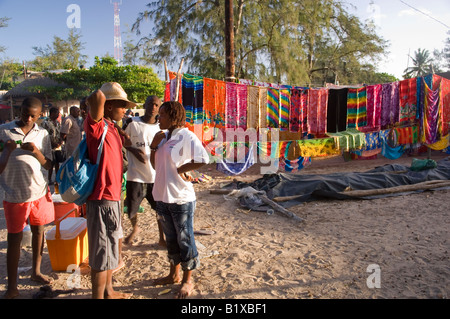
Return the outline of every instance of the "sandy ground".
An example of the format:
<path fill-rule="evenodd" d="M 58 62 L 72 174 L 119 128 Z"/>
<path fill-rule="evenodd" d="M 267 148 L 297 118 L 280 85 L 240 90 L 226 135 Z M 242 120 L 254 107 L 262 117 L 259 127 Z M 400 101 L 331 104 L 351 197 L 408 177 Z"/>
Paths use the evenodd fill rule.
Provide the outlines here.
<path fill-rule="evenodd" d="M 210 183 L 195 184 L 198 198 L 194 229 L 213 230 L 213 235 L 196 235 L 202 265 L 195 273 L 195 290 L 191 298 L 196 299 L 314 299 L 447 299 L 450 295 L 449 231 L 450 213 L 450 190 L 431 191 L 410 195 L 371 200 L 329 200 L 310 202 L 289 209 L 304 220 L 301 224 L 278 213 L 271 215 L 260 212 L 241 212 L 238 202 L 226 200 L 222 195 L 211 195 L 209 191 L 233 180 L 215 170 L 214 166 L 210 165 L 201 170 L 214 178 Z M 131 292 L 134 299 L 173 299 L 179 285 L 153 286 L 152 280 L 167 274 L 169 265 L 165 248 L 159 246 L 155 214 L 144 200 L 146 212 L 139 215 L 140 232 L 132 246 L 124 246 L 123 253 L 126 266 L 114 275 L 114 285 L 118 291 Z M 405 156 L 395 161 L 384 159 L 344 162 L 342 158 L 315 161 L 299 174 L 322 174 L 347 171 L 362 172 L 385 164 L 396 163 L 410 165 L 413 158 Z M 24 247 L 21 254 L 19 287 L 22 299 L 30 299 L 41 287 L 30 280 L 31 248 Z M 48 251 L 45 247 L 42 272 L 54 278 L 53 290 L 69 290 L 68 280 L 75 278 L 70 273 L 52 272 Z M 0 291 L 2 295 L 6 288 L 6 227 L 2 208 L 0 214 Z M 82 299 L 91 297 L 89 269 L 82 265 L 79 285 L 74 292 L 54 297 L 58 299 Z M 233 177 L 240 181 L 253 181 L 261 177 L 259 167 L 255 166 L 241 176 Z M 126 235 L 130 232 L 130 223 L 126 216 L 123 222 Z M 439 160 L 448 156 L 441 153 L 433 153 L 433 159 Z M 380 285 L 376 287 L 376 274 Z"/>

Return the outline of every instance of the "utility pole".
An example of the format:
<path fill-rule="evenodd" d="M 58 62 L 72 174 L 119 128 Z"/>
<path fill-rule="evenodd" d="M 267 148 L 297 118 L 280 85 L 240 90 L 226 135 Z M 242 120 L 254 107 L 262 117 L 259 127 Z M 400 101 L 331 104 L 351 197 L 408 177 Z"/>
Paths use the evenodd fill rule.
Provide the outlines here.
<path fill-rule="evenodd" d="M 226 25 L 225 30 L 226 52 L 226 76 L 225 80 L 228 82 L 235 82 L 235 57 L 234 34 L 234 19 L 233 0 L 225 0 L 225 23 Z"/>

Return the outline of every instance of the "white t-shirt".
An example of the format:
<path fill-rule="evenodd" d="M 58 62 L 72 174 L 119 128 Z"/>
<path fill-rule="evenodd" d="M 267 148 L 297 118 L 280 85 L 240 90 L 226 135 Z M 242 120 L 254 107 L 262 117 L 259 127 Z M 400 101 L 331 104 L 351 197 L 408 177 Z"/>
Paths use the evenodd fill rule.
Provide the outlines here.
<path fill-rule="evenodd" d="M 125 131 L 130 137 L 132 143 L 132 147 L 142 150 L 146 156 L 147 161 L 145 164 L 138 160 L 131 152 L 127 151 L 128 164 L 127 181 L 130 181 L 142 183 L 154 183 L 155 179 L 155 171 L 150 162 L 150 156 L 151 152 L 150 147 L 154 137 L 160 130 L 159 124 L 148 124 L 142 121 L 140 117 L 134 117 L 131 123 L 126 127 Z"/>
<path fill-rule="evenodd" d="M 177 168 L 193 160 L 198 163 L 200 162 L 209 164 L 209 156 L 202 143 L 195 134 L 186 128 L 174 130 L 170 140 L 164 139 L 161 143 L 158 150 L 155 155 L 155 159 L 156 177 L 153 189 L 153 196 L 155 200 L 170 204 L 174 203 L 179 205 L 195 201 L 196 197 L 193 185 L 191 182 L 184 181 L 177 172 Z"/>
<path fill-rule="evenodd" d="M 34 201 L 39 199 L 46 195 L 48 190 L 47 177 L 47 172 L 31 152 L 23 150 L 19 147 L 11 153 L 7 164 L 0 178 L 0 184 L 3 188 L 5 192 L 5 196 L 4 200 L 11 203 L 22 203 Z M 26 136 L 21 128 L 17 126 L 16 121 L 14 121 L 0 126 L 0 140 L 7 141 L 7 140 L 22 141 L 22 143 L 33 142 L 47 159 L 52 159 L 52 151 L 50 137 L 47 131 L 36 124 Z"/>

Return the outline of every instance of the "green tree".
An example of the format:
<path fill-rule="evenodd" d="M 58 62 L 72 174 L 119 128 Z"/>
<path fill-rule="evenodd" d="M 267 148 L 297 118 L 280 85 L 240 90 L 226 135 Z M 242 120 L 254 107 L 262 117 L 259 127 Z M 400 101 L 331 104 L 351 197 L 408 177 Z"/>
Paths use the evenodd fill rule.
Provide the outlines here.
<path fill-rule="evenodd" d="M 421 77 L 431 73 L 433 73 L 433 60 L 428 50 L 419 48 L 414 54 L 414 57 L 410 57 L 414 65 L 405 69 L 405 78 Z"/>
<path fill-rule="evenodd" d="M 23 75 L 23 65 L 10 59 L 6 59 L 1 62 L 0 67 L 0 90 L 9 90 L 19 83 L 19 77 Z"/>
<path fill-rule="evenodd" d="M 81 99 L 87 96 L 95 90 L 100 88 L 106 82 L 119 82 L 128 95 L 129 99 L 138 103 L 144 103 L 146 99 L 149 95 L 157 95 L 162 98 L 164 94 L 164 82 L 160 80 L 151 68 L 136 66 L 118 66 L 117 61 L 110 57 L 101 58 L 96 57 L 94 66 L 88 69 L 76 69 L 60 74 L 47 74 L 47 76 L 60 83 L 64 84 L 69 88 L 63 89 L 56 87 L 45 88 L 41 87 L 35 87 L 30 90 L 35 91 L 39 91 L 53 98 L 60 100 L 66 100 L 70 98 Z"/>
<path fill-rule="evenodd" d="M 449 36 L 445 41 L 445 46 L 443 50 L 443 58 L 445 62 L 445 67 L 450 71 L 450 32 L 449 30 L 447 34 L 449 35 Z"/>
<path fill-rule="evenodd" d="M 0 28 L 3 28 L 8 26 L 8 23 L 7 23 L 10 19 L 11 18 L 4 17 L 0 17 Z M 7 48 L 1 45 L 0 46 L 0 53 L 4 52 L 6 49 Z"/>
<path fill-rule="evenodd" d="M 336 0 L 281 0 L 277 1 L 265 0 L 254 1 L 234 0 L 234 10 L 235 48 L 237 77 L 295 84 L 326 80 L 337 76 L 343 81 L 354 79 L 346 73 L 351 66 L 352 73 L 356 75 L 366 60 L 374 61 L 386 50 L 386 42 L 375 34 L 374 30 L 360 22 L 358 18 L 348 13 L 342 1 Z M 163 0 L 149 3 L 146 10 L 140 13 L 132 29 L 140 35 L 141 24 L 146 20 L 152 20 L 155 25 L 151 34 L 143 35 L 137 46 L 149 54 L 152 63 L 160 63 L 165 58 L 171 66 L 185 57 L 189 73 L 222 79 L 225 75 L 225 35 L 224 6 L 223 1 Z"/>
<path fill-rule="evenodd" d="M 32 61 L 30 62 L 30 66 L 36 70 L 41 71 L 46 71 L 58 69 L 75 69 L 86 63 L 87 56 L 81 53 L 85 49 L 84 44 L 81 40 L 82 36 L 81 33 L 77 33 L 74 29 L 70 29 L 68 37 L 66 40 L 59 37 L 55 36 L 52 44 L 44 47 L 33 47 L 33 53 L 37 57 Z"/>

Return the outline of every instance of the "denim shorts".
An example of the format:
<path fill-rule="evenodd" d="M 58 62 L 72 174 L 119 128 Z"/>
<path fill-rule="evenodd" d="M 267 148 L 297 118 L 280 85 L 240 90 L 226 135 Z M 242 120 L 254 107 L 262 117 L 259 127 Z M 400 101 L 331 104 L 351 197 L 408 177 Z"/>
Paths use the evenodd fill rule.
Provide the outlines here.
<path fill-rule="evenodd" d="M 182 270 L 193 270 L 199 267 L 200 263 L 194 236 L 193 224 L 194 222 L 194 214 L 196 202 L 194 201 L 182 205 L 159 202 L 156 203 L 156 210 L 165 235 L 169 261 L 174 265 L 181 264 Z"/>

